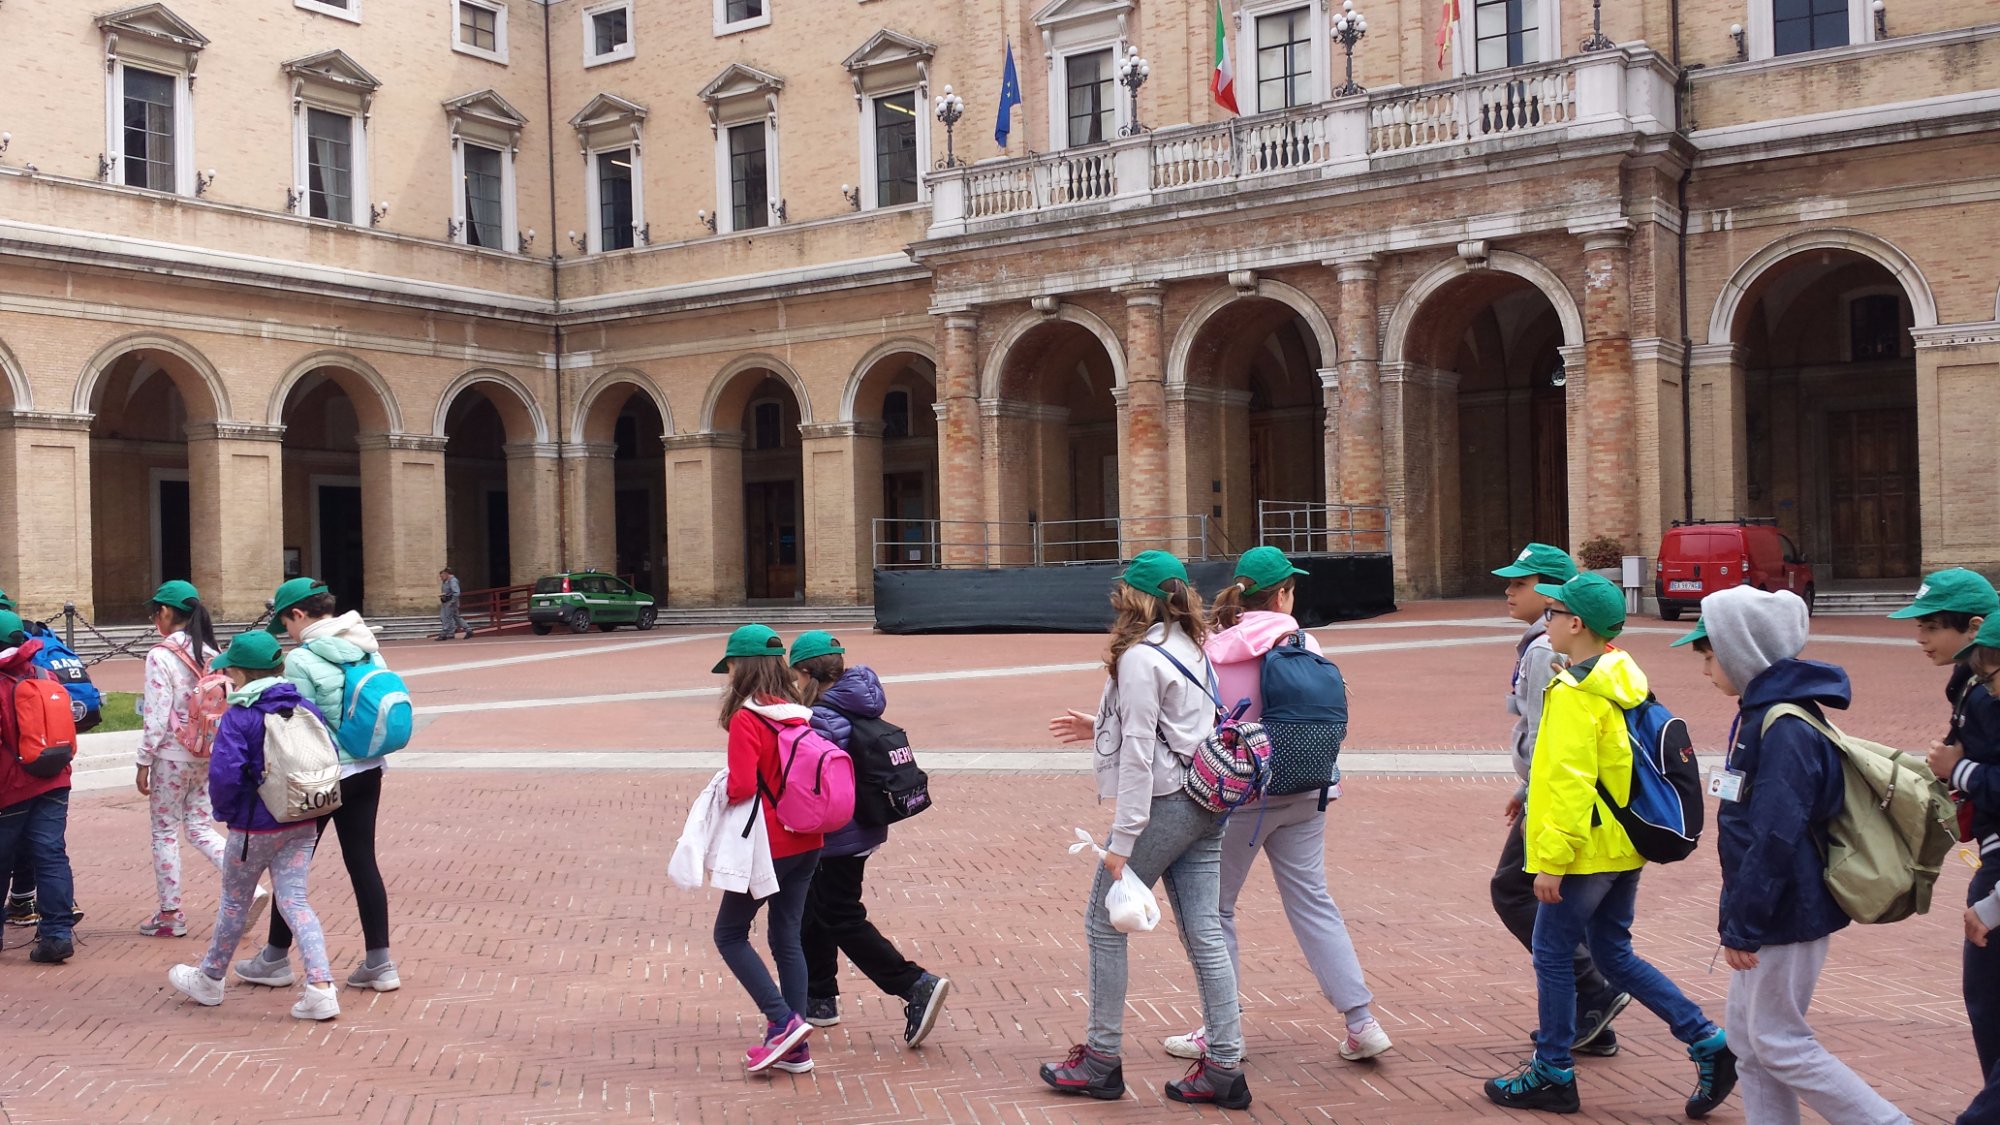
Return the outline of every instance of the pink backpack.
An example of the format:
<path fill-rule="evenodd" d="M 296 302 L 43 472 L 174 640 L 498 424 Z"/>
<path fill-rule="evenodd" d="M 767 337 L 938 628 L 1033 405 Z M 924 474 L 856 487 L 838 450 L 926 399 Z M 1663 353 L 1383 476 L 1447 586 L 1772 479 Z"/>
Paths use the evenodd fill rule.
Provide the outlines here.
<path fill-rule="evenodd" d="M 196 681 L 185 702 L 185 708 L 170 711 L 169 732 L 177 745 L 197 759 L 210 758 L 218 726 L 228 706 L 227 697 L 233 685 L 225 673 L 205 671 L 184 646 L 163 642 L 158 646 L 173 652 L 196 676 Z"/>
<path fill-rule="evenodd" d="M 769 791 L 760 773 L 759 788 L 770 804 L 780 826 L 795 834 L 823 834 L 841 829 L 853 820 L 856 792 L 854 764 L 848 753 L 805 722 L 781 726 L 759 716 L 776 733 L 781 771 L 776 794 Z"/>

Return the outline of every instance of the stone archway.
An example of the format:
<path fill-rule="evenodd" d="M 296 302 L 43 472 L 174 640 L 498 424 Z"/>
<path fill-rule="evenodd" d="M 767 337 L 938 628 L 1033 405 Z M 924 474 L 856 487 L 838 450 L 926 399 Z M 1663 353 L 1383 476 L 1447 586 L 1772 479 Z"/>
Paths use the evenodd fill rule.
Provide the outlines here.
<path fill-rule="evenodd" d="M 880 567 L 928 567 L 938 565 L 939 463 L 939 424 L 937 416 L 937 364 L 931 346 L 920 341 L 891 340 L 871 350 L 855 367 L 843 396 L 841 424 L 812 438 L 817 451 L 845 453 L 852 470 L 851 497 L 815 496 L 815 505 L 846 503 L 854 518 L 855 593 L 865 600 L 872 597 L 871 572 Z"/>
<path fill-rule="evenodd" d="M 466 589 L 527 584 L 558 566 L 556 512 L 556 449 L 532 392 L 516 378 L 500 371 L 478 370 L 458 377 L 439 400 L 434 426 L 436 435 L 444 439 L 445 558 L 437 564 L 453 566 Z"/>
<path fill-rule="evenodd" d="M 664 443 L 673 426 L 666 400 L 649 376 L 635 370 L 620 369 L 600 375 L 580 397 L 570 451 L 566 460 L 571 509 L 580 523 L 575 547 L 582 564 L 626 576 L 638 588 L 653 595 L 661 605 L 667 602 L 667 505 Z"/>
<path fill-rule="evenodd" d="M 1108 326 L 1087 312 L 1064 305 L 1053 315 L 1024 316 L 1003 333 L 990 357 L 981 405 L 991 564 L 1014 565 L 1113 559 L 1121 557 L 1121 422 L 1118 398 L 1124 387 L 1124 356 Z"/>

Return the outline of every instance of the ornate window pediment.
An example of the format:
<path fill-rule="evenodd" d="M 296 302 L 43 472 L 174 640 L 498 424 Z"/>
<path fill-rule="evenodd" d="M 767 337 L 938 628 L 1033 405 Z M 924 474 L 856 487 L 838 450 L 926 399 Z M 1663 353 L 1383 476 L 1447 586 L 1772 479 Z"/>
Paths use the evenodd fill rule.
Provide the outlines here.
<path fill-rule="evenodd" d="M 485 143 L 503 141 L 510 147 L 518 145 L 519 135 L 528 122 L 527 118 L 491 88 L 444 101 L 443 107 L 451 123 L 453 145 L 457 144 L 462 133 Z"/>
<path fill-rule="evenodd" d="M 927 91 L 930 63 L 937 49 L 934 44 L 884 27 L 843 60 L 843 66 L 849 71 L 857 102 L 870 93 L 889 89 L 913 87 Z"/>
<path fill-rule="evenodd" d="M 712 131 L 724 124 L 741 122 L 762 114 L 775 123 L 777 108 L 777 96 L 785 84 L 782 77 L 743 63 L 732 63 L 699 91 L 699 96 L 708 106 Z"/>
<path fill-rule="evenodd" d="M 1053 30 L 1072 24 L 1110 20 L 1116 23 L 1120 39 L 1125 38 L 1127 21 L 1135 6 L 1133 0 L 1053 0 L 1034 14 L 1033 21 L 1042 31 L 1045 41 Z"/>
<path fill-rule="evenodd" d="M 292 78 L 293 107 L 295 114 L 306 100 L 328 103 L 333 108 L 359 113 L 365 121 L 372 111 L 372 102 L 382 83 L 343 50 L 334 49 L 283 62 L 282 67 Z"/>
<path fill-rule="evenodd" d="M 610 142 L 629 143 L 636 147 L 640 143 L 643 124 L 649 112 L 645 107 L 613 94 L 601 92 L 571 118 L 569 124 L 577 132 L 581 148 L 586 152 Z"/>
<path fill-rule="evenodd" d="M 164 4 L 154 3 L 123 9 L 98 18 L 97 25 L 105 35 L 105 65 L 108 72 L 120 61 L 160 65 L 187 72 L 191 79 L 201 50 L 211 41 Z"/>

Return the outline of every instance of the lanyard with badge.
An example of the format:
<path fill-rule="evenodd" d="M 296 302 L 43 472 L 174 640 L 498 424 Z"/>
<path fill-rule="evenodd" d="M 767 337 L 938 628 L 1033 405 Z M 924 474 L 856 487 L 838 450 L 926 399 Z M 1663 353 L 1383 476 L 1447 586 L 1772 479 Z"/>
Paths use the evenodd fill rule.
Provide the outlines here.
<path fill-rule="evenodd" d="M 1742 800 L 1747 780 L 1744 772 L 1730 767 L 1729 762 L 1738 744 L 1737 740 L 1742 721 L 1740 711 L 1732 723 L 1724 764 L 1710 768 L 1707 792 L 1721 801 L 1732 803 Z"/>

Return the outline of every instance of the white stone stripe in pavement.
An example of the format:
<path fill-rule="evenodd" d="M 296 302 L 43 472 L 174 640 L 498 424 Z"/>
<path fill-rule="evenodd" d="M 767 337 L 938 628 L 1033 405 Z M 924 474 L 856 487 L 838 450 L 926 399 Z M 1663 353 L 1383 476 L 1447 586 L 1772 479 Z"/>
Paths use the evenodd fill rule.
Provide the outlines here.
<path fill-rule="evenodd" d="M 540 650 L 524 655 L 476 660 L 434 666 L 396 669 L 406 679 L 415 676 L 477 670 L 573 657 L 615 655 L 626 651 L 724 638 L 728 633 L 703 633 L 592 646 Z"/>

